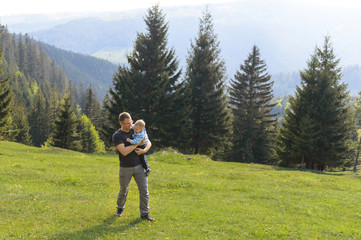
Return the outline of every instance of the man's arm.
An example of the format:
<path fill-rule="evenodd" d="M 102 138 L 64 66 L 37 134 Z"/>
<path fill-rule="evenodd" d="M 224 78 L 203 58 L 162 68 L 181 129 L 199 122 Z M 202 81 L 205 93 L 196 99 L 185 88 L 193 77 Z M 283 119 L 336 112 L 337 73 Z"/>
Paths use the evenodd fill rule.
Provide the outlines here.
<path fill-rule="evenodd" d="M 150 140 L 149 140 L 144 149 L 138 148 L 135 149 L 136 154 L 140 155 L 145 153 L 151 148 L 152 144 Z"/>
<path fill-rule="evenodd" d="M 120 144 L 119 143 L 116 147 L 120 153 L 124 156 L 126 156 L 134 150 L 138 145 L 132 145 L 125 147 L 124 143 Z"/>

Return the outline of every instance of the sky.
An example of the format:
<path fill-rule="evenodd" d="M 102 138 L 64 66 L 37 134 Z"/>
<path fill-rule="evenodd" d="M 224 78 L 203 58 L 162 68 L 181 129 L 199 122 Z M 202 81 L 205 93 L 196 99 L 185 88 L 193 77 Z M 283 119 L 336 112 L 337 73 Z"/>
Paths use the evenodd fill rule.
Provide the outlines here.
<path fill-rule="evenodd" d="M 157 3 L 159 3 L 161 7 L 166 7 L 186 5 L 201 5 L 231 2 L 237 2 L 248 1 L 246 0 L 100 0 L 50 0 L 9 0 L 2 4 L 0 11 L 0 16 L 6 16 L 24 14 L 45 14 L 62 13 L 85 12 L 123 11 L 124 10 L 129 10 L 143 8 L 148 8 Z M 288 1 L 309 3 L 322 6 L 322 5 L 342 7 L 347 6 L 361 8 L 361 1 L 357 0 L 279 0 L 289 3 L 291 2 Z M 254 0 L 261 3 L 269 0 Z"/>
<path fill-rule="evenodd" d="M 355 0 L 99 0 L 5 0 L 0 9 L 0 24 L 6 25 L 12 33 L 30 33 L 50 28 L 83 15 L 91 16 L 95 13 L 108 12 L 118 12 L 139 9 L 146 9 L 159 2 L 161 9 L 174 7 L 196 5 L 209 5 L 215 18 L 215 29 L 221 43 L 227 46 L 231 44 L 237 45 L 236 51 L 221 51 L 228 64 L 227 68 L 232 70 L 239 67 L 240 60 L 236 58 L 234 65 L 230 65 L 231 57 L 246 56 L 253 43 L 262 48 L 262 55 L 270 63 L 268 68 L 275 72 L 290 71 L 303 69 L 309 56 L 313 53 L 314 47 L 322 44 L 324 36 L 330 35 L 334 43 L 336 55 L 342 57 L 342 66 L 360 64 L 360 57 L 359 44 L 361 40 L 361 34 L 358 30 L 361 23 L 361 0 Z M 245 34 L 238 46 L 231 34 L 242 34 L 239 32 L 235 32 L 224 26 L 231 26 L 235 29 L 243 29 Z M 219 6 L 213 4 L 234 2 L 228 6 Z M 57 14 L 66 20 L 57 20 Z M 218 24 L 225 29 L 217 28 Z M 254 26 L 255 30 L 246 26 Z M 188 39 L 192 39 L 195 35 L 191 35 Z M 43 16 L 31 15 L 33 14 L 40 14 Z M 69 49 L 49 43 L 61 48 Z M 194 26 L 196 30 L 198 22 Z M 186 53 L 180 56 L 186 57 Z M 285 55 L 280 54 L 281 50 Z"/>
<path fill-rule="evenodd" d="M 0 16 L 4 16 L 24 14 L 48 14 L 59 13 L 82 12 L 96 12 L 119 11 L 143 8 L 148 8 L 157 3 L 159 3 L 161 7 L 188 5 L 197 5 L 212 4 L 238 1 L 236 0 L 165 0 L 91 0 L 51 0 L 53 1 L 45 0 L 10 0 L 3 4 L 0 9 Z"/>

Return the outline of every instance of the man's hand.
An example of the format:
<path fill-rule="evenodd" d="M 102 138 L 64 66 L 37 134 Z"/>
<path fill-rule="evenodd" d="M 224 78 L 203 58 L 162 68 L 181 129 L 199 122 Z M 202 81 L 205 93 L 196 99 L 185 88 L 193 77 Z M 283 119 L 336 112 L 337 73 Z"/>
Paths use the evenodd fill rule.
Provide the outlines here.
<path fill-rule="evenodd" d="M 134 150 L 137 155 L 140 155 L 145 153 L 146 151 L 140 148 L 137 148 Z"/>
<path fill-rule="evenodd" d="M 130 138 L 128 138 L 127 137 L 126 142 L 130 143 Z"/>
<path fill-rule="evenodd" d="M 150 149 L 152 145 L 151 141 L 149 140 L 146 145 L 144 149 L 139 148 L 135 148 L 135 150 L 134 150 L 137 155 L 145 154 Z M 142 141 L 142 142 L 145 141 L 145 137 Z"/>

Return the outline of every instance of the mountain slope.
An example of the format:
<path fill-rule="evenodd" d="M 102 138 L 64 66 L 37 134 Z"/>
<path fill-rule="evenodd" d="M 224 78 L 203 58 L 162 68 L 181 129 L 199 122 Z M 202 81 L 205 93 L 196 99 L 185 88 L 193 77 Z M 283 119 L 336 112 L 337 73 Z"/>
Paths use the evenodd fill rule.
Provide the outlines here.
<path fill-rule="evenodd" d="M 107 91 L 112 84 L 112 78 L 117 69 L 117 65 L 105 60 L 86 55 L 60 49 L 45 43 L 39 43 L 45 51 L 57 64 L 61 65 L 66 74 L 68 78 L 78 86 L 84 84 L 85 89 L 92 83 L 93 88 L 97 93 L 99 98 L 103 99 Z"/>

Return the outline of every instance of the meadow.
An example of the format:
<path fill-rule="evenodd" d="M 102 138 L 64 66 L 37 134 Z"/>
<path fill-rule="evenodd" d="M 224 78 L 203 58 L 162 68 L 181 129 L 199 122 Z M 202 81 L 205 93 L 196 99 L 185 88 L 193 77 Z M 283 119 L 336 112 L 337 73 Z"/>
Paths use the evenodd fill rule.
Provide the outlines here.
<path fill-rule="evenodd" d="M 203 155 L 185 155 L 170 151 L 158 152 L 148 156 L 152 171 L 149 177 L 150 205 L 150 216 L 156 219 L 156 222 L 141 221 L 139 213 L 139 196 L 134 180 L 132 180 L 126 207 L 122 217 L 115 217 L 116 198 L 118 190 L 118 157 L 114 154 L 87 154 L 56 148 L 36 148 L 14 143 L 1 141 L 0 149 L 0 239 L 361 239 L 361 176 L 348 171 L 334 172 L 303 171 L 263 165 L 222 162 L 216 162 Z"/>

